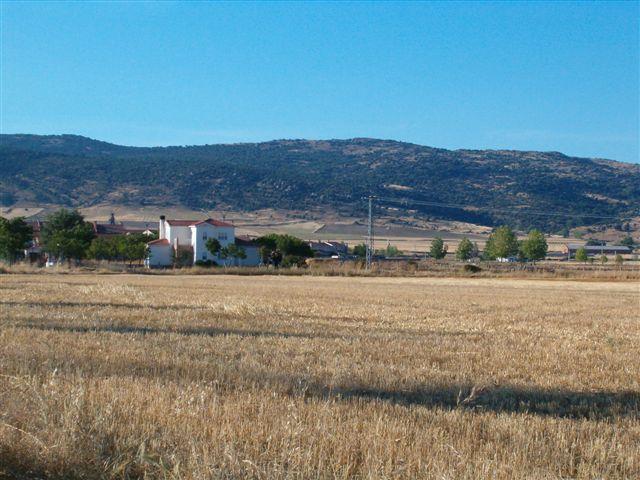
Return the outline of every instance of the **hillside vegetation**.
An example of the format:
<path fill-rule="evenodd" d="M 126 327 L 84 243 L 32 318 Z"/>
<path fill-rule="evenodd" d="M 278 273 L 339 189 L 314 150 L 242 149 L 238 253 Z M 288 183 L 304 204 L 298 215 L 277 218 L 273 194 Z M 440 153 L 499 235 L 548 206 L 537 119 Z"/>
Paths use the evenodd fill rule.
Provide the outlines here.
<path fill-rule="evenodd" d="M 283 140 L 261 143 L 151 148 L 119 146 L 78 136 L 1 135 L 0 152 L 0 202 L 6 205 L 29 202 L 85 206 L 107 203 L 117 204 L 186 206 L 192 208 L 250 210 L 265 208 L 314 211 L 333 210 L 345 215 L 362 215 L 365 211 L 364 196 L 371 194 L 389 199 L 408 199 L 408 203 L 378 202 L 382 206 L 416 209 L 419 215 L 491 225 L 506 222 L 520 228 L 537 227 L 554 231 L 562 227 L 615 221 L 588 217 L 594 215 L 625 217 L 632 215 L 640 200 L 640 166 L 607 160 L 570 157 L 556 152 L 447 150 L 387 140 L 363 139 L 317 141 L 301 140 Z M 415 204 L 415 200 L 472 206 L 467 210 Z M 531 215 L 531 211 L 571 213 L 574 218 Z"/>

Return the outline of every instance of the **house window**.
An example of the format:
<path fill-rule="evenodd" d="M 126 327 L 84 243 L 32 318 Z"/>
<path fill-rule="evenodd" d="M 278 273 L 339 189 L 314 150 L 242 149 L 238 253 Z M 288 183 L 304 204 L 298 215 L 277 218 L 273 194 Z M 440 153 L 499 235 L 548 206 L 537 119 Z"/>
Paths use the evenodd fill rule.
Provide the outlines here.
<path fill-rule="evenodd" d="M 207 259 L 207 255 L 208 254 L 204 253 L 202 255 L 202 260 L 206 260 Z"/>
<path fill-rule="evenodd" d="M 203 240 L 205 240 L 205 242 L 208 238 L 208 237 L 207 233 L 203 233 L 203 237 L 202 235 Z"/>
<path fill-rule="evenodd" d="M 227 240 L 227 234 L 223 232 L 222 232 L 218 234 L 218 239 L 221 240 Z"/>

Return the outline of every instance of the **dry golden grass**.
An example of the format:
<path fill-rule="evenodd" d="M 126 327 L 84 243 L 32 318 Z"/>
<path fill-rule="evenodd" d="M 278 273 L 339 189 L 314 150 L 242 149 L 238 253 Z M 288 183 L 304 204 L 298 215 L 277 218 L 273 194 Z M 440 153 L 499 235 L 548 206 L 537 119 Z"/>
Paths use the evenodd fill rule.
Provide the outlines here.
<path fill-rule="evenodd" d="M 23 478 L 426 478 L 451 479 L 640 478 L 640 293 L 638 283 L 448 278 L 402 278 L 78 275 L 5 275 L 0 277 L 0 476 Z"/>

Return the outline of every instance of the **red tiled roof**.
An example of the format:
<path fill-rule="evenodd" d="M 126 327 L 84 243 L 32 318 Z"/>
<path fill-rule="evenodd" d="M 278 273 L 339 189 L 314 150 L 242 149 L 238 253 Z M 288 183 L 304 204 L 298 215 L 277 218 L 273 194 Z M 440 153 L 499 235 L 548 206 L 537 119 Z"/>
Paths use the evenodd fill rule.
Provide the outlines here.
<path fill-rule="evenodd" d="M 207 223 L 214 226 L 223 227 L 233 227 L 233 225 L 229 223 L 216 220 L 209 218 L 209 219 L 202 221 L 197 222 L 192 224 L 191 226 L 199 225 L 202 224 Z"/>
<path fill-rule="evenodd" d="M 199 221 L 197 220 L 176 220 L 174 219 L 170 220 L 169 219 L 165 220 L 169 225 L 176 226 L 190 226 Z"/>
<path fill-rule="evenodd" d="M 169 240 L 167 239 L 158 239 L 147 243 L 147 245 L 170 245 Z"/>

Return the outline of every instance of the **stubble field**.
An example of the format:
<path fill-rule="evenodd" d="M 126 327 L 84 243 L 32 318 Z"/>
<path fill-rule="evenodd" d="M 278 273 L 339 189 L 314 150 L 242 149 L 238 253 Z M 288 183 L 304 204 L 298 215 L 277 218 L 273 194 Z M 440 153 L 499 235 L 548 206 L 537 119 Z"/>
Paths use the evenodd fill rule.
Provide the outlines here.
<path fill-rule="evenodd" d="M 44 275 L 0 275 L 0 478 L 422 478 L 453 479 L 640 478 L 640 295 L 638 283 L 479 279 L 226 276 Z"/>

